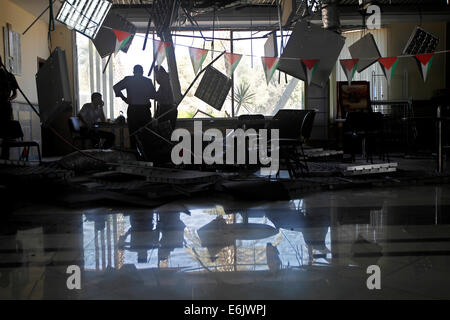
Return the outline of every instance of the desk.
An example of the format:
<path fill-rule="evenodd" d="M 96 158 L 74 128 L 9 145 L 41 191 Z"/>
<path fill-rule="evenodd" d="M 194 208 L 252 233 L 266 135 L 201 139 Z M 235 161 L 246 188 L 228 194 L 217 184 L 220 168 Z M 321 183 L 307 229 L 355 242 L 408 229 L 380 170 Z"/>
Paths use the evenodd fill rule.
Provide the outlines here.
<path fill-rule="evenodd" d="M 125 122 L 124 124 L 114 123 L 104 122 L 106 123 L 98 123 L 94 126 L 100 130 L 114 133 L 115 137 L 114 147 L 122 149 L 131 149 L 129 134 L 128 126 Z"/>
<path fill-rule="evenodd" d="M 226 129 L 236 129 L 242 126 L 244 123 L 251 126 L 255 125 L 255 126 L 264 124 L 267 129 L 274 128 L 275 130 L 278 120 L 268 116 L 266 119 L 256 120 L 250 120 L 240 121 L 236 118 L 218 119 L 177 119 L 177 128 L 183 128 L 189 130 L 192 134 L 193 130 L 193 125 L 194 121 L 202 121 L 202 126 L 203 132 L 211 128 L 216 128 L 222 131 L 224 136 L 226 135 Z M 116 148 L 127 149 L 131 149 L 129 136 L 129 132 L 127 124 L 121 124 L 107 122 L 103 123 L 98 123 L 94 126 L 100 130 L 114 133 L 116 137 L 114 145 Z"/>

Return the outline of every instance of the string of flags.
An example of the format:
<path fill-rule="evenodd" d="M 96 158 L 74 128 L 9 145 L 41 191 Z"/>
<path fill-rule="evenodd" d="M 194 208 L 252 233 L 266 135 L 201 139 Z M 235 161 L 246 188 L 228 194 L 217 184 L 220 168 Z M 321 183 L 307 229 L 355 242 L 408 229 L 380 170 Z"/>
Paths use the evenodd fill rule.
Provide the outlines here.
<path fill-rule="evenodd" d="M 194 70 L 195 75 L 197 75 L 203 64 L 206 58 L 208 53 L 208 49 L 204 49 L 189 47 L 189 53 L 190 57 Z"/>
<path fill-rule="evenodd" d="M 351 81 L 352 81 L 358 67 L 359 59 L 341 59 L 340 62 L 348 81 L 348 84 L 351 85 Z"/>
<path fill-rule="evenodd" d="M 275 72 L 278 67 L 279 63 L 280 63 L 279 58 L 273 57 L 261 57 L 263 65 L 264 73 L 265 71 L 266 81 L 268 85 Z"/>
<path fill-rule="evenodd" d="M 415 56 L 419 65 L 419 66 L 424 83 L 425 82 L 426 82 L 428 74 L 430 70 L 434 57 L 434 53 L 431 53 L 427 54 L 420 54 Z"/>
<path fill-rule="evenodd" d="M 382 57 L 377 59 L 381 66 L 389 85 L 391 83 L 400 58 L 413 57 L 417 62 L 423 81 L 426 82 L 434 57 L 438 53 L 445 53 L 450 52 L 450 50 L 443 51 L 424 54 L 398 56 L 394 57 Z M 307 59 L 268 57 L 261 57 L 262 64 L 267 84 L 269 83 L 278 67 L 281 59 L 294 59 L 299 60 L 300 64 L 304 71 L 306 78 L 306 82 L 310 85 L 318 66 L 320 63 L 320 59 Z M 216 51 L 213 50 L 188 47 L 190 57 L 193 67 L 195 75 L 199 72 L 207 56 L 209 51 Z M 157 65 L 161 65 L 166 58 L 168 49 L 173 45 L 169 42 L 153 40 L 153 50 Z M 358 67 L 358 64 L 361 59 L 341 59 L 340 64 L 350 86 Z M 228 77 L 232 77 L 244 54 L 226 53 L 224 55 L 226 73 Z M 134 35 L 120 30 L 112 29 L 116 37 L 116 41 L 115 54 L 127 46 L 128 42 L 131 41 Z"/>
<path fill-rule="evenodd" d="M 154 56 L 156 60 L 156 65 L 160 66 L 164 61 L 167 55 L 167 50 L 171 47 L 171 43 L 157 40 L 153 40 L 153 50 Z"/>
<path fill-rule="evenodd" d="M 122 31 L 114 29 L 113 30 L 114 33 L 116 37 L 115 56 L 121 50 L 126 47 L 127 43 L 132 39 L 133 35 L 127 32 Z"/>
<path fill-rule="evenodd" d="M 381 57 L 377 59 L 382 68 L 389 85 L 391 83 L 399 61 L 399 58 L 406 57 L 414 57 L 418 64 L 419 70 L 422 76 L 423 81 L 426 82 L 434 57 L 436 53 L 429 53 L 425 54 L 419 54 L 412 56 Z M 350 85 L 356 72 L 359 60 L 360 59 L 341 59 L 340 63 L 347 78 L 349 85 Z"/>
<path fill-rule="evenodd" d="M 320 60 L 316 59 L 301 59 L 302 66 L 303 66 L 307 81 L 307 82 L 309 86 L 313 78 L 319 64 Z"/>
<path fill-rule="evenodd" d="M 390 84 L 392 79 L 393 79 L 394 73 L 398 64 L 398 57 L 387 57 L 385 58 L 379 58 L 378 60 L 382 67 L 386 78 L 388 82 L 388 84 Z"/>
<path fill-rule="evenodd" d="M 224 54 L 225 62 L 225 67 L 227 76 L 231 78 L 231 77 L 242 58 L 242 55 L 240 54 L 226 53 Z"/>

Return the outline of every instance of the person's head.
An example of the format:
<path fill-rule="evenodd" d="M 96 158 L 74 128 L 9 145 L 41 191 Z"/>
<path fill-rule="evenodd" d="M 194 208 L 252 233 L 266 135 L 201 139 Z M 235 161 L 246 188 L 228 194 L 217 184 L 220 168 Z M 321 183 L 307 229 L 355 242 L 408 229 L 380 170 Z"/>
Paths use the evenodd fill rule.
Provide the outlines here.
<path fill-rule="evenodd" d="M 142 76 L 144 72 L 143 69 L 144 68 L 140 65 L 135 65 L 133 69 L 133 74 L 136 75 Z"/>
<path fill-rule="evenodd" d="M 91 102 L 96 106 L 102 105 L 103 101 L 102 100 L 102 94 L 97 92 L 94 92 L 91 96 Z"/>
<path fill-rule="evenodd" d="M 160 66 L 156 66 L 155 69 L 155 79 L 159 85 L 160 84 L 166 82 L 169 80 L 169 75 L 164 68 L 165 67 Z"/>

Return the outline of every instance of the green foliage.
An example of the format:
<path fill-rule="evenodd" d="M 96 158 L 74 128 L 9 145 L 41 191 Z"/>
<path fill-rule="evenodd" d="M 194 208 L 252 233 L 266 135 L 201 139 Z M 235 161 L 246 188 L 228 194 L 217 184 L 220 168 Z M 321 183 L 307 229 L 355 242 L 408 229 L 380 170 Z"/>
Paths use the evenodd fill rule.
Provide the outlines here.
<path fill-rule="evenodd" d="M 236 88 L 234 93 L 235 109 L 235 115 L 239 115 L 240 108 L 242 107 L 245 109 L 250 113 L 252 112 L 249 107 L 253 105 L 253 98 L 255 97 L 255 93 L 253 93 L 250 89 L 250 84 L 246 82 L 248 81 L 242 80 Z"/>
<path fill-rule="evenodd" d="M 180 110 L 178 114 L 178 118 L 193 118 L 193 117 L 195 113 L 195 111 L 191 110 Z"/>

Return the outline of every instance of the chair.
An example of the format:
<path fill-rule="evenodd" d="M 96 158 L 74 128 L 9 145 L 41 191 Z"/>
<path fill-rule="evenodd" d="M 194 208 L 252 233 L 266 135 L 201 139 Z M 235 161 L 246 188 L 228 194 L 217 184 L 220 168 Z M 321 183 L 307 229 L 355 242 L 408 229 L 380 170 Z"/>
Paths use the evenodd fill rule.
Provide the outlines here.
<path fill-rule="evenodd" d="M 70 117 L 68 120 L 68 125 L 70 130 L 73 143 L 75 144 L 76 140 L 81 142 L 81 146 L 84 150 L 85 146 L 85 141 L 90 139 L 89 137 L 82 135 L 81 130 L 81 123 L 79 118 L 77 117 Z"/>
<path fill-rule="evenodd" d="M 298 139 L 300 135 L 301 126 L 309 110 L 281 109 L 274 115 L 273 120 L 271 127 L 274 128 L 279 129 L 279 139 Z"/>
<path fill-rule="evenodd" d="M 385 131 L 384 127 L 385 127 L 384 115 L 380 112 L 370 112 L 368 127 L 366 134 L 366 139 L 368 143 L 369 152 L 370 158 L 373 164 L 372 154 L 376 151 L 379 153 L 379 157 L 384 161 L 389 161 L 389 154 L 386 147 Z"/>
<path fill-rule="evenodd" d="M 304 151 L 304 144 L 310 139 L 312 132 L 314 122 L 315 118 L 316 112 L 315 110 L 308 110 L 308 112 L 305 116 L 302 123 L 301 129 L 300 146 L 302 154 L 302 156 L 304 160 L 304 165 L 306 169 L 307 173 L 309 170 L 307 163 L 306 158 Z"/>
<path fill-rule="evenodd" d="M 260 114 L 249 114 L 245 115 L 242 115 L 238 116 L 238 120 L 240 124 L 240 127 L 244 129 L 244 130 L 249 129 L 253 129 L 257 130 L 266 128 L 265 127 L 265 122 L 264 124 L 265 119 L 264 115 Z M 258 123 L 253 123 L 256 119 Z M 261 123 L 258 122 L 262 121 L 261 122 Z"/>
<path fill-rule="evenodd" d="M 364 112 L 349 112 L 346 118 L 344 135 L 350 139 L 350 150 L 352 163 L 355 161 L 355 157 L 356 149 L 359 148 L 359 140 L 361 140 L 361 151 L 367 162 L 371 161 L 373 164 L 373 153 L 375 146 L 379 145 L 380 158 L 389 160 L 389 157 L 385 150 L 385 146 L 383 124 L 383 115 L 378 112 L 372 112 L 368 113 Z"/>
<path fill-rule="evenodd" d="M 298 110 L 282 109 L 272 118 L 275 120 L 271 126 L 272 129 L 279 129 L 279 136 L 280 158 L 286 165 L 290 177 L 293 178 L 297 177 L 299 171 L 303 174 L 304 170 L 309 172 L 303 148 L 304 143 L 310 136 L 315 116 L 315 110 Z"/>
<path fill-rule="evenodd" d="M 316 112 L 315 110 L 307 110 L 309 111 L 306 115 L 303 121 L 301 130 L 301 134 L 303 142 L 305 142 L 310 139 L 312 131 L 315 118 Z"/>
<path fill-rule="evenodd" d="M 2 148 L 23 148 L 21 155 L 19 160 L 25 161 L 29 161 L 29 147 L 36 147 L 38 152 L 39 162 L 43 162 L 42 161 L 39 143 L 35 141 L 23 141 L 24 135 L 19 121 L 10 121 L 8 124 L 8 131 L 7 136 L 2 144 Z"/>

